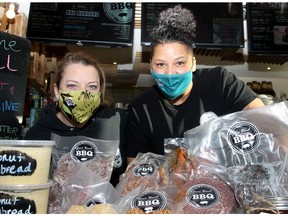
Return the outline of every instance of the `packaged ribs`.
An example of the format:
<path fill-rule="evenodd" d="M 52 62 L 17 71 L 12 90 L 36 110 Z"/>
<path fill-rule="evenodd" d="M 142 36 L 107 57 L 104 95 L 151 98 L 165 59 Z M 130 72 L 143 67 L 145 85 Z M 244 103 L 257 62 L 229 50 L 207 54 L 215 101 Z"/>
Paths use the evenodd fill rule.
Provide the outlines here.
<path fill-rule="evenodd" d="M 148 188 L 156 189 L 163 186 L 167 185 L 167 175 L 166 170 L 164 167 L 165 162 L 165 158 L 163 155 L 159 155 L 152 153 L 139 153 L 136 157 L 128 166 L 126 170 L 120 177 L 119 183 L 117 184 L 116 189 L 120 194 L 125 195 L 130 192 L 136 189 L 136 188 L 140 188 L 140 191 L 144 191 Z"/>

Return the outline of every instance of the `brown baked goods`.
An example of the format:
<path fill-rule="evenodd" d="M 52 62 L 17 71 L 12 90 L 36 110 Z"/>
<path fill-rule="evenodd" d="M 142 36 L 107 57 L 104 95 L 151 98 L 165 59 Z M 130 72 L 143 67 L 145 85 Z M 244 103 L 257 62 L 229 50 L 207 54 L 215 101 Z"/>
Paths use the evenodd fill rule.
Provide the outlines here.
<path fill-rule="evenodd" d="M 95 204 L 97 205 L 92 205 L 88 207 L 87 207 L 80 205 L 71 205 L 66 214 L 119 214 L 113 209 L 112 205 L 108 204 Z"/>

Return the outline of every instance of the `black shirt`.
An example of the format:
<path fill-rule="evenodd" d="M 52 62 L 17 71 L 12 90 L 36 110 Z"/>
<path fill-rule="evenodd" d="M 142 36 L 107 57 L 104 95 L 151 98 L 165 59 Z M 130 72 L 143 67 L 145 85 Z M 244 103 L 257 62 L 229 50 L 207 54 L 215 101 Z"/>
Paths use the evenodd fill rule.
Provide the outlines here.
<path fill-rule="evenodd" d="M 151 152 L 164 155 L 164 138 L 184 137 L 184 132 L 199 125 L 200 116 L 205 112 L 211 111 L 220 116 L 241 110 L 258 96 L 232 73 L 228 72 L 225 68 L 219 67 L 215 68 L 199 69 L 193 73 L 193 85 L 191 93 L 185 102 L 180 105 L 172 105 L 167 101 L 156 85 L 137 98 L 129 105 L 128 110 L 127 134 L 126 153 L 128 157 L 136 157 L 139 152 Z"/>
<path fill-rule="evenodd" d="M 111 182 L 114 186 L 118 183 L 119 177 L 125 170 L 127 165 L 126 160 L 125 147 L 124 149 L 125 141 L 125 128 L 127 116 L 126 112 L 122 110 L 117 108 L 99 107 L 96 112 L 85 125 L 81 128 L 71 127 L 66 125 L 57 117 L 54 104 L 50 104 L 41 109 L 41 115 L 40 119 L 35 126 L 31 127 L 27 132 L 24 138 L 26 140 L 51 140 L 51 134 L 54 133 L 60 136 L 84 136 L 96 139 L 109 140 L 119 140 L 119 149 L 120 153 L 121 154 L 117 155 L 118 160 L 114 163 L 118 162 L 116 167 L 114 167 L 110 183 Z"/>

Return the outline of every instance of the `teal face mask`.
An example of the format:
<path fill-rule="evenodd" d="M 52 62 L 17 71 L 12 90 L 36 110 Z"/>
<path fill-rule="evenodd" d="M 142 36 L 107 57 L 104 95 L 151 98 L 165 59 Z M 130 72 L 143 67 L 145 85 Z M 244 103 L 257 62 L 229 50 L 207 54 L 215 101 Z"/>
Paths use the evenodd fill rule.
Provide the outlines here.
<path fill-rule="evenodd" d="M 173 100 L 183 94 L 184 92 L 187 88 L 192 79 L 192 70 L 182 74 L 159 74 L 152 70 L 151 69 L 152 76 L 154 79 L 157 85 L 160 89 L 169 99 Z"/>

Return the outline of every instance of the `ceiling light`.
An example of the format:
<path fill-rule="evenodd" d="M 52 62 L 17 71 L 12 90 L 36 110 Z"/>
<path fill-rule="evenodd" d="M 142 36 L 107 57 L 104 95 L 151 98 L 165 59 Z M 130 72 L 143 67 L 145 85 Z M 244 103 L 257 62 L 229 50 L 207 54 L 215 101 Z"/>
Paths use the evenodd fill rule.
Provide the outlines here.
<path fill-rule="evenodd" d="M 9 6 L 9 9 L 6 13 L 7 18 L 12 19 L 14 19 L 16 14 L 15 13 L 15 5 L 11 3 Z"/>
<path fill-rule="evenodd" d="M 271 67 L 267 67 L 267 70 L 271 70 Z"/>

